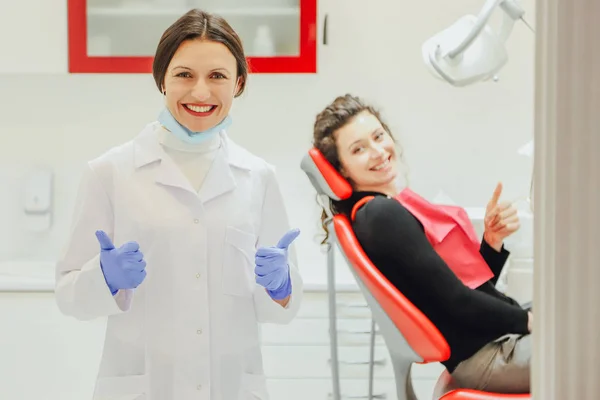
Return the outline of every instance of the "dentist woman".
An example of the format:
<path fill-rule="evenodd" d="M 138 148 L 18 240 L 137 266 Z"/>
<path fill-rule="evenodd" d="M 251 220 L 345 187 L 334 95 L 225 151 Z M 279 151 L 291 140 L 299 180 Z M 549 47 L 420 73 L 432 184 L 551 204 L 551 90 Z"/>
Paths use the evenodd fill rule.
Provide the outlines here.
<path fill-rule="evenodd" d="M 64 253 L 57 265 L 56 299 L 62 313 L 84 320 L 108 316 L 105 342 L 93 399 L 166 400 L 224 400 L 267 399 L 258 328 L 259 322 L 288 323 L 298 312 L 303 284 L 295 266 L 295 254 L 291 246 L 299 231 L 290 229 L 273 167 L 229 140 L 225 130 L 231 122 L 229 113 L 233 99 L 243 92 L 249 70 L 239 37 L 224 19 L 199 10 L 190 10 L 165 31 L 157 47 L 152 74 L 167 104 L 156 121 L 147 125 L 136 138 L 88 162 L 77 198 L 72 230 Z"/>

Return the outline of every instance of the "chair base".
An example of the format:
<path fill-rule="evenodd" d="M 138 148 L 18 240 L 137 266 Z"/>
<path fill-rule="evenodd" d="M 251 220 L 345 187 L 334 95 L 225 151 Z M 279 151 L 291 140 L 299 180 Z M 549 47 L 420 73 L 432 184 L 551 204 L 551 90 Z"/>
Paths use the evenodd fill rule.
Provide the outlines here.
<path fill-rule="evenodd" d="M 506 400 L 511 399 L 515 400 L 519 399 L 524 400 L 531 400 L 531 394 L 502 394 L 486 392 L 468 389 L 463 389 L 459 388 L 448 371 L 446 369 L 441 375 L 437 382 L 434 392 L 433 400 Z"/>

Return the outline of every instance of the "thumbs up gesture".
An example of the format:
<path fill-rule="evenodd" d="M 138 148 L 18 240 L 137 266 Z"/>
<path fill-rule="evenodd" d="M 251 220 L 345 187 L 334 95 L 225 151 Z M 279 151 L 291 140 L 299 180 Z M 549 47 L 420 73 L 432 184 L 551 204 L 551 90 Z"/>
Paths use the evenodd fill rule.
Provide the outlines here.
<path fill-rule="evenodd" d="M 256 282 L 265 288 L 273 300 L 283 300 L 291 294 L 291 281 L 288 260 L 288 248 L 293 241 L 297 238 L 300 233 L 299 229 L 292 229 L 285 234 L 274 247 L 262 247 L 257 250 L 255 257 L 255 266 Z"/>
<path fill-rule="evenodd" d="M 500 198 L 502 191 L 502 184 L 498 183 L 491 199 L 486 208 L 486 215 L 484 221 L 485 230 L 484 233 L 484 239 L 490 246 L 499 251 L 502 247 L 504 239 L 519 229 L 520 225 L 517 210 L 511 203 L 506 201 L 500 203 Z"/>
<path fill-rule="evenodd" d="M 135 242 L 128 242 L 117 249 L 104 231 L 99 230 L 95 233 L 101 248 L 100 257 L 100 264 L 107 284 L 113 296 L 121 289 L 133 289 L 140 285 L 146 276 L 146 263 L 143 258 L 143 254 L 139 249 L 139 244 Z"/>

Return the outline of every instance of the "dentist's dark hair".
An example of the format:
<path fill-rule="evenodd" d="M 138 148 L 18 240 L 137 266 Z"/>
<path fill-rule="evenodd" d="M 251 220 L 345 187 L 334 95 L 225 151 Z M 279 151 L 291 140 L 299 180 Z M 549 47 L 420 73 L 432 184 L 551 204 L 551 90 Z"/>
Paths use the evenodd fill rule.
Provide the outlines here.
<path fill-rule="evenodd" d="M 366 112 L 371 114 L 377 118 L 386 132 L 395 140 L 388 126 L 382 118 L 379 111 L 359 98 L 350 94 L 338 97 L 317 115 L 314 125 L 313 134 L 313 146 L 320 151 L 327 160 L 337 171 L 341 173 L 342 168 L 337 148 L 336 139 L 336 132 L 351 122 L 359 114 Z M 322 228 L 325 232 L 325 236 L 321 243 L 324 244 L 328 241 L 329 233 L 325 222 L 328 217 L 325 209 L 323 209 L 321 217 L 321 224 Z M 329 199 L 329 207 L 333 214 L 341 212 L 339 202 Z M 400 147 L 398 153 L 398 158 L 402 161 L 403 153 Z M 352 181 L 346 178 L 353 187 L 354 185 Z"/>
<path fill-rule="evenodd" d="M 226 46 L 235 58 L 237 62 L 237 78 L 240 78 L 240 86 L 234 97 L 239 97 L 245 89 L 249 68 L 241 39 L 235 31 L 224 18 L 198 9 L 192 9 L 186 13 L 165 30 L 158 44 L 155 54 L 152 67 L 154 80 L 160 92 L 164 94 L 164 80 L 169 65 L 175 53 L 183 42 L 194 39 L 218 42 Z"/>

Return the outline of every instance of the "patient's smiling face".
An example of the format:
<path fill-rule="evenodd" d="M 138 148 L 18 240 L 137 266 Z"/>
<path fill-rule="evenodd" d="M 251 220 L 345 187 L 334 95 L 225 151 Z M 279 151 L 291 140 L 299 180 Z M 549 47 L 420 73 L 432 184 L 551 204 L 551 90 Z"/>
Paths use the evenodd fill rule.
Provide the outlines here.
<path fill-rule="evenodd" d="M 392 196 L 396 194 L 396 187 L 395 183 L 398 173 L 396 146 L 392 137 L 384 128 L 378 118 L 366 110 L 354 116 L 343 126 L 334 132 L 336 147 L 340 163 L 340 173 L 353 184 L 355 191 L 372 191 L 381 192 Z"/>

